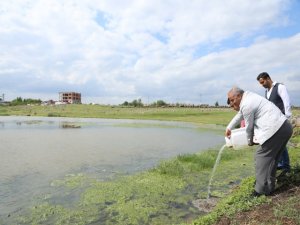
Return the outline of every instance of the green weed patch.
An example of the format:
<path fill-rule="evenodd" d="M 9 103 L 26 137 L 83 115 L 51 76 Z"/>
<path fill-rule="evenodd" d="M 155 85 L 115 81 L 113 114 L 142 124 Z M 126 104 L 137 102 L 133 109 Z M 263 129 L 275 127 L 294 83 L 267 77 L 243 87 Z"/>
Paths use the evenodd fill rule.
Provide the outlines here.
<path fill-rule="evenodd" d="M 56 180 L 51 183 L 54 190 L 64 189 L 66 196 L 71 190 L 82 189 L 79 200 L 72 205 L 56 203 L 55 196 L 49 198 L 32 208 L 29 213 L 20 216 L 17 224 L 54 224 L 58 225 L 65 224 L 137 224 L 176 224 L 185 222 L 194 219 L 205 213 L 200 211 L 192 204 L 193 200 L 205 197 L 207 193 L 208 180 L 217 154 L 217 150 L 210 150 L 206 152 L 195 154 L 181 155 L 171 160 L 162 161 L 159 165 L 149 171 L 134 175 L 128 176 L 124 176 L 108 181 L 99 181 L 88 177 L 83 174 L 71 175 L 67 175 L 63 180 Z M 224 152 L 224 159 L 220 164 L 220 168 L 213 184 L 213 195 L 225 196 L 232 186 L 232 182 L 236 185 L 242 177 L 248 176 L 251 171 L 253 150 L 235 151 L 227 148 Z M 240 164 L 243 160 L 247 165 Z"/>
<path fill-rule="evenodd" d="M 203 153 L 195 154 L 181 155 L 173 159 L 163 161 L 153 169 L 139 174 L 128 176 L 122 176 L 109 181 L 99 181 L 84 174 L 70 175 L 61 180 L 52 181 L 53 194 L 59 190 L 66 190 L 61 195 L 67 195 L 72 191 L 80 190 L 78 200 L 71 205 L 58 203 L 54 196 L 50 196 L 39 202 L 26 213 L 20 214 L 17 220 L 10 223 L 19 225 L 32 224 L 80 225 L 89 224 L 125 225 L 123 224 L 140 225 L 154 224 L 158 225 L 191 223 L 195 225 L 208 224 L 214 224 L 222 215 L 230 218 L 236 213 L 269 201 L 267 197 L 252 198 L 249 194 L 253 191 L 254 177 L 254 163 L 253 156 L 255 148 L 246 148 L 238 151 L 227 149 L 223 152 L 220 163 L 217 169 L 212 183 L 211 192 L 213 196 L 219 197 L 220 201 L 211 213 L 207 214 L 198 210 L 192 203 L 194 199 L 203 199 L 207 197 L 207 187 L 210 175 L 218 153 L 217 149 L 212 149 Z M 83 105 L 65 105 L 63 106 L 20 106 L 0 108 L 0 115 L 28 115 L 100 118 L 144 119 L 192 122 L 196 124 L 211 124 L 226 125 L 235 113 L 227 109 L 220 110 L 192 108 L 129 108 Z M 289 147 L 289 151 L 292 165 L 299 163 L 300 153 L 298 147 Z M 290 208 L 282 214 L 280 206 L 275 211 L 277 218 L 288 215 L 296 218 L 295 212 Z M 299 136 L 292 138 L 292 143 L 298 145 L 300 141 Z M 296 200 L 291 198 L 289 204 L 296 206 Z"/>

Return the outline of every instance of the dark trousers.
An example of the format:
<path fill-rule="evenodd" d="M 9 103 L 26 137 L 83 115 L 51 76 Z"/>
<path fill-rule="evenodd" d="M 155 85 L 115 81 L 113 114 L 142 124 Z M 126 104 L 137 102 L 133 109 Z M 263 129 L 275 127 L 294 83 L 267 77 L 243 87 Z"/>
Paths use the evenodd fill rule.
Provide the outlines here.
<path fill-rule="evenodd" d="M 255 156 L 255 164 L 256 178 L 255 191 L 261 194 L 265 194 L 267 195 L 274 191 L 275 187 L 277 165 L 279 161 L 281 155 L 284 150 L 286 145 L 292 134 L 292 127 L 289 121 L 287 119 L 277 132 L 273 136 L 260 146 L 257 148 Z"/>
<path fill-rule="evenodd" d="M 286 145 L 285 148 L 281 155 L 280 159 L 279 160 L 279 164 L 278 162 L 277 168 L 279 168 L 288 172 L 289 170 L 290 172 L 290 161 L 288 151 Z"/>

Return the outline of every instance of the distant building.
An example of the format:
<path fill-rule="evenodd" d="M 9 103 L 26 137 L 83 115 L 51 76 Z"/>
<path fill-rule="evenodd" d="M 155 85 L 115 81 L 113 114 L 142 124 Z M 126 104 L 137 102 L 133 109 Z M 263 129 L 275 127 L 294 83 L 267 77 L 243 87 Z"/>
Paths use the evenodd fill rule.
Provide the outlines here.
<path fill-rule="evenodd" d="M 51 99 L 47 101 L 44 101 L 40 104 L 45 105 L 54 105 L 55 103 L 55 101 Z"/>
<path fill-rule="evenodd" d="M 81 93 L 71 92 L 59 92 L 59 101 L 63 103 L 77 104 L 81 104 Z"/>

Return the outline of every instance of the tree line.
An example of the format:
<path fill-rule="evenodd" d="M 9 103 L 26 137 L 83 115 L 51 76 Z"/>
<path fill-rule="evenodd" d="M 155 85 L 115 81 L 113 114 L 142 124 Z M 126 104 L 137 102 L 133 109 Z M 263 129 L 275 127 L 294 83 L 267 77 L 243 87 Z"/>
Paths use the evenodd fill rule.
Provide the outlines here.
<path fill-rule="evenodd" d="M 136 107 L 142 107 L 146 105 L 142 102 L 142 100 L 140 99 L 136 99 L 130 102 L 126 101 L 125 102 L 121 104 L 121 106 Z M 167 106 L 168 104 L 162 100 L 158 100 L 148 105 L 149 106 L 154 107 L 158 107 Z"/>
<path fill-rule="evenodd" d="M 20 105 L 36 104 L 40 104 L 43 102 L 39 99 L 35 99 L 27 98 L 29 99 L 24 99 L 21 97 L 17 97 L 17 98 L 11 101 L 10 104 L 11 106 Z"/>
<path fill-rule="evenodd" d="M 166 102 L 162 100 L 158 100 L 147 105 L 150 107 L 163 107 L 167 106 L 178 107 L 196 107 L 195 105 L 179 103 L 174 104 L 166 103 Z M 131 107 L 142 107 L 147 106 L 142 102 L 142 100 L 140 99 L 136 99 L 130 102 L 126 101 L 121 104 L 120 105 L 120 106 Z M 215 107 L 219 107 L 219 104 L 217 100 L 214 105 Z M 210 106 L 206 104 L 202 104 L 201 107 L 208 107 Z"/>

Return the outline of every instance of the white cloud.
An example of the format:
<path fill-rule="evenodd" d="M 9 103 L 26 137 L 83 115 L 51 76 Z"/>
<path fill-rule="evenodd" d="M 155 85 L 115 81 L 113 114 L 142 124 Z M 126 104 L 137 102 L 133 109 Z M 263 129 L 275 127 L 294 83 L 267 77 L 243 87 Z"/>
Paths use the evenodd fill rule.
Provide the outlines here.
<path fill-rule="evenodd" d="M 234 84 L 257 91 L 261 91 L 255 79 L 259 72 L 268 71 L 272 77 L 287 84 L 293 98 L 300 105 L 298 96 L 299 88 L 298 60 L 300 56 L 299 47 L 299 34 L 283 38 L 272 37 L 270 31 L 288 27 L 291 22 L 288 17 L 293 1 L 285 0 L 272 0 L 256 2 L 250 1 L 192 1 L 188 2 L 180 0 L 170 1 L 126 1 L 114 0 L 110 1 L 48 0 L 13 0 L 0 2 L 0 80 L 0 92 L 4 92 L 13 97 L 32 94 L 32 98 L 40 96 L 55 96 L 52 92 L 70 89 L 74 91 L 81 91 L 83 96 L 94 101 L 109 103 L 119 103 L 125 100 L 138 97 L 150 99 L 160 98 L 172 101 L 199 102 L 206 101 L 211 104 L 217 101 L 223 102 L 228 88 Z"/>

